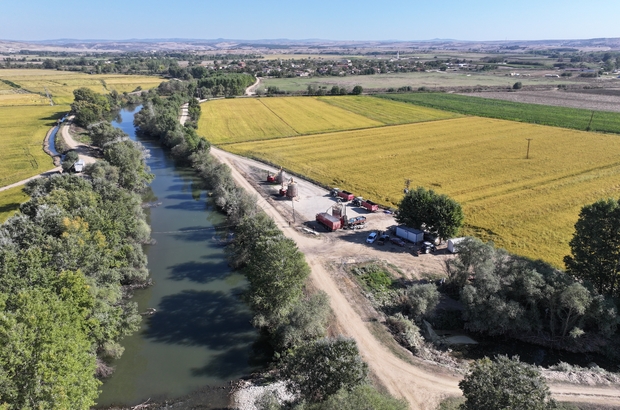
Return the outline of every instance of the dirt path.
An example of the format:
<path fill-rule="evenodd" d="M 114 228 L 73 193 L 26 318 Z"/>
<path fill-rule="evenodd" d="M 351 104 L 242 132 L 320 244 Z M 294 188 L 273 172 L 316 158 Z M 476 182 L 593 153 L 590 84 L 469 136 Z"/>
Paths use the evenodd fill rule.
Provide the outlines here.
<path fill-rule="evenodd" d="M 69 130 L 74 116 L 70 116 L 61 125 L 60 134 L 64 141 L 67 146 L 71 149 L 75 150 L 78 154 L 80 159 L 82 159 L 86 164 L 90 164 L 95 163 L 97 159 L 95 155 L 94 148 L 89 145 L 75 141 L 71 135 Z"/>
<path fill-rule="evenodd" d="M 50 170 L 34 176 L 28 178 L 0 188 L 0 192 L 13 188 L 24 185 L 28 182 L 32 180 L 40 178 L 49 176 L 61 171 L 62 167 L 57 167 Z"/>
<path fill-rule="evenodd" d="M 369 326 L 355 310 L 326 268 L 325 264 L 333 253 L 330 249 L 335 249 L 333 242 L 318 240 L 313 236 L 304 234 L 289 225 L 289 221 L 268 201 L 263 198 L 239 170 L 239 164 L 252 161 L 212 147 L 211 152 L 216 158 L 230 166 L 235 181 L 249 192 L 257 194 L 258 203 L 277 224 L 287 237 L 293 239 L 304 254 L 311 268 L 311 279 L 317 288 L 325 291 L 330 297 L 330 302 L 340 328 L 345 335 L 352 337 L 357 341 L 361 353 L 373 373 L 392 395 L 405 398 L 413 409 L 434 409 L 444 397 L 461 395 L 458 383 L 460 376 L 440 367 L 433 366 L 420 360 L 414 359 L 418 364 L 413 365 L 398 358 L 371 333 Z M 561 400 L 620 405 L 620 390 L 612 388 L 554 384 L 550 386 L 555 397 Z M 365 255 L 369 254 L 369 248 L 360 244 L 338 241 L 338 255 Z"/>
<path fill-rule="evenodd" d="M 245 93 L 246 96 L 252 96 L 256 94 L 256 91 L 258 87 L 260 84 L 260 77 L 257 77 L 256 82 L 252 85 L 246 88 Z"/>

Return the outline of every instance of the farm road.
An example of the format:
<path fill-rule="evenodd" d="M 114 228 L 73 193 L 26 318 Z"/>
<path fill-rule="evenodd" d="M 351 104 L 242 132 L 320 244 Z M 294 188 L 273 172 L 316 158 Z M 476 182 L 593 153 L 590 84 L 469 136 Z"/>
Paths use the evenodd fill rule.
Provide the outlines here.
<path fill-rule="evenodd" d="M 408 363 L 397 357 L 373 335 L 365 321 L 351 304 L 325 266 L 336 249 L 335 243 L 319 240 L 312 236 L 306 235 L 291 227 L 287 219 L 277 211 L 275 207 L 261 196 L 251 183 L 244 177 L 237 167 L 238 164 L 252 161 L 212 147 L 211 152 L 216 158 L 230 167 L 234 178 L 238 185 L 257 196 L 259 205 L 276 223 L 288 238 L 293 239 L 304 254 L 311 268 L 311 279 L 316 287 L 326 292 L 330 297 L 330 303 L 342 333 L 355 339 L 362 355 L 373 373 L 392 395 L 405 398 L 412 409 L 435 409 L 440 401 L 447 396 L 460 396 L 461 392 L 457 385 L 461 377 L 446 369 L 415 359 L 416 365 Z M 550 384 L 551 391 L 557 399 L 566 401 L 620 405 L 620 389 L 614 388 L 561 384 Z M 368 253 L 369 248 L 361 244 L 339 241 L 337 249 L 338 255 L 363 255 Z"/>
<path fill-rule="evenodd" d="M 256 94 L 256 91 L 258 87 L 260 84 L 260 77 L 257 77 L 256 82 L 252 85 L 246 88 L 245 93 L 246 96 L 252 96 Z"/>
<path fill-rule="evenodd" d="M 74 116 L 69 116 L 67 120 L 63 122 L 60 129 L 60 133 L 66 145 L 71 149 L 75 150 L 78 154 L 80 159 L 81 159 L 87 164 L 91 164 L 96 162 L 97 158 L 93 154 L 93 149 L 91 146 L 75 141 L 71 135 L 69 130 Z"/>

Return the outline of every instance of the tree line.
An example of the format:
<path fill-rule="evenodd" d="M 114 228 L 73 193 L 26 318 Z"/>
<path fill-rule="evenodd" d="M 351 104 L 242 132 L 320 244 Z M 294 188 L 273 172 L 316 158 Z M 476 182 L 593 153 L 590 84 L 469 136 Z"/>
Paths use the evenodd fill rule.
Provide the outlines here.
<path fill-rule="evenodd" d="M 137 330 L 141 320 L 136 304 L 128 300 L 132 289 L 147 286 L 149 281 L 142 245 L 150 241 L 150 230 L 141 206 L 141 194 L 152 178 L 144 161 L 145 154 L 141 146 L 107 123 L 98 123 L 89 128 L 94 143 L 103 149 L 104 159 L 86 168 L 88 179 L 67 173 L 29 182 L 24 189 L 31 199 L 20 206 L 20 212 L 0 226 L 0 336 L 2 347 L 0 351 L 0 402 L 12 409 L 35 408 L 63 408 L 86 409 L 93 405 L 98 394 L 99 379 L 108 376 L 112 370 L 108 363 L 122 355 L 121 339 Z M 103 96 L 91 96 L 97 101 L 103 101 Z"/>

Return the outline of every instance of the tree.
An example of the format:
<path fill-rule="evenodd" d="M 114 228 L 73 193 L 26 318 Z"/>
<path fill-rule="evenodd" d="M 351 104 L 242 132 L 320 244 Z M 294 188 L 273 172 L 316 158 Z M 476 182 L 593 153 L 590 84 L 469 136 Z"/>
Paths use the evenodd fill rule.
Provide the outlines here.
<path fill-rule="evenodd" d="M 614 297 L 620 296 L 620 204 L 616 199 L 598 200 L 593 204 L 584 206 L 575 225 L 575 233 L 570 243 L 571 255 L 564 258 L 568 273 L 580 280 L 590 282 L 597 290 L 601 294 Z"/>
<path fill-rule="evenodd" d="M 407 300 L 406 304 L 409 306 L 411 317 L 415 320 L 420 320 L 424 315 L 433 310 L 439 302 L 440 296 L 436 286 L 431 283 L 429 284 L 416 284 L 408 288 L 406 292 Z"/>
<path fill-rule="evenodd" d="M 400 202 L 396 216 L 396 220 L 401 224 L 418 229 L 423 229 L 435 234 L 441 238 L 446 239 L 455 236 L 458 232 L 463 222 L 464 216 L 461 206 L 454 200 L 445 195 L 436 194 L 433 190 L 427 190 L 421 186 L 416 189 L 409 191 Z"/>
<path fill-rule="evenodd" d="M 295 350 L 285 361 L 282 375 L 289 380 L 288 387 L 299 394 L 301 398 L 313 402 L 320 402 L 342 389 L 350 390 L 364 383 L 367 378 L 368 368 L 361 358 L 355 340 L 348 338 L 340 337 L 335 339 L 325 338 L 302 346 Z"/>
<path fill-rule="evenodd" d="M 0 295 L 0 377 L 0 402 L 10 404 L 11 408 L 20 409 L 68 408 L 75 409 L 88 409 L 95 404 L 99 382 L 94 378 L 95 364 L 95 356 L 91 352 L 90 343 L 83 329 L 84 317 L 70 301 L 64 301 L 55 295 L 45 290 L 22 291 L 11 298 L 4 294 Z"/>
<path fill-rule="evenodd" d="M 510 359 L 506 356 L 497 356 L 494 362 L 487 358 L 475 361 L 471 366 L 469 374 L 458 384 L 467 400 L 461 406 L 461 410 L 477 410 L 481 409 L 494 410 L 506 409 L 515 410 L 541 410 L 555 408 L 555 403 L 550 397 L 550 392 L 543 377 L 537 369 L 519 361 L 518 356 Z"/>
<path fill-rule="evenodd" d="M 63 161 L 61 165 L 64 172 L 66 172 L 70 171 L 75 163 L 79 160 L 79 156 L 77 152 L 73 150 L 70 150 L 65 156 Z"/>
<path fill-rule="evenodd" d="M 351 94 L 352 93 L 354 95 L 358 95 L 362 94 L 363 90 L 362 86 L 358 85 L 356 85 L 352 90 Z"/>

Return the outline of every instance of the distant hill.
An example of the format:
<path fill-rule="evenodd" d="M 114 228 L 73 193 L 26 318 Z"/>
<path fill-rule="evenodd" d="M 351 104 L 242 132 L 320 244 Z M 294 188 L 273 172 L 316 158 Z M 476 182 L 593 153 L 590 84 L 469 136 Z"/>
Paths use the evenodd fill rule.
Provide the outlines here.
<path fill-rule="evenodd" d="M 569 48 L 586 51 L 599 50 L 603 51 L 620 50 L 620 38 L 576 39 L 571 40 L 483 41 L 472 41 L 449 39 L 436 39 L 412 41 L 352 41 L 313 39 L 292 40 L 288 39 L 265 39 L 253 40 L 231 39 L 190 39 L 171 38 L 167 39 L 132 39 L 124 40 L 78 39 L 56 39 L 40 41 L 26 41 L 0 40 L 0 53 L 17 53 L 21 51 L 48 51 L 86 53 L 101 52 L 148 52 L 167 51 L 226 52 L 248 52 L 257 53 L 281 50 L 288 52 L 311 53 L 340 52 L 347 53 L 374 50 L 380 51 L 428 49 L 449 50 L 480 51 L 489 52 L 507 50 L 511 51 L 540 49 Z"/>

